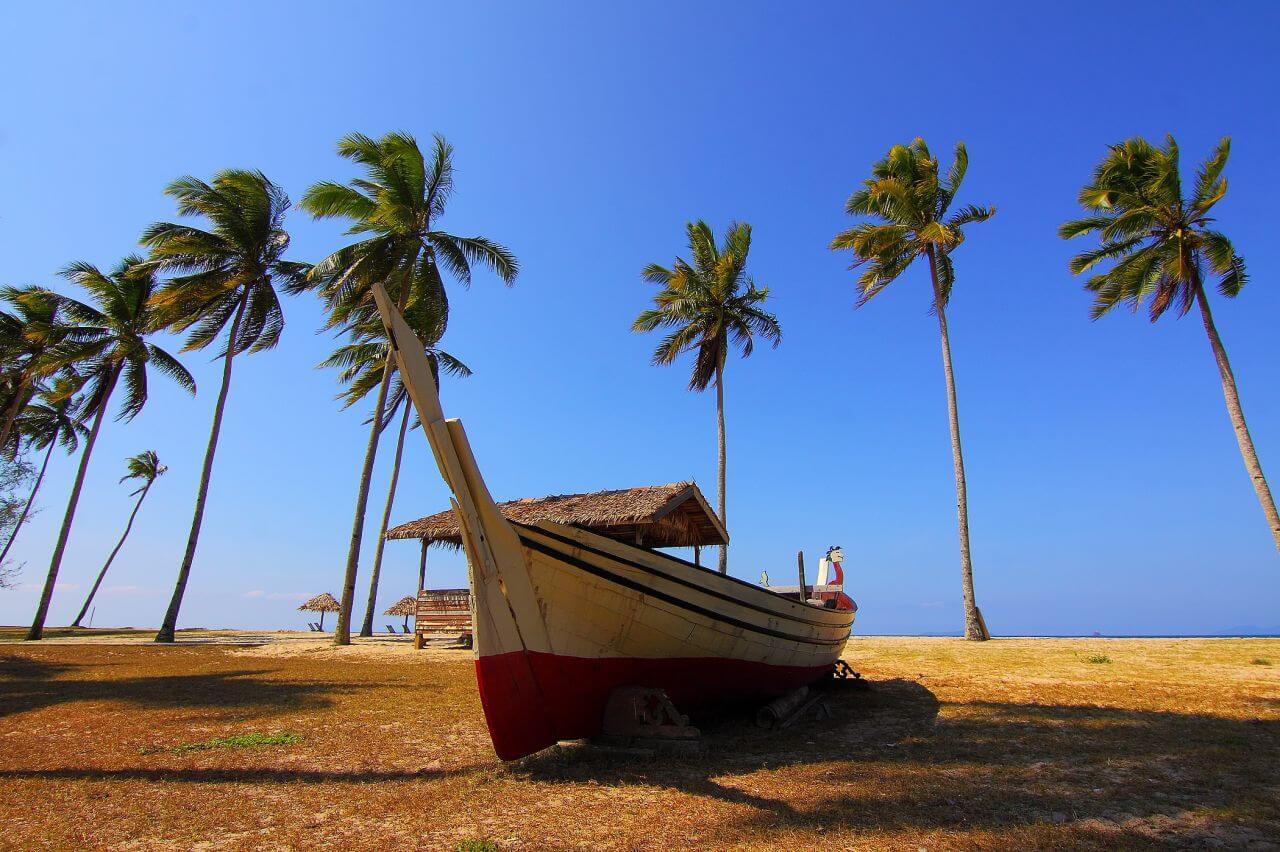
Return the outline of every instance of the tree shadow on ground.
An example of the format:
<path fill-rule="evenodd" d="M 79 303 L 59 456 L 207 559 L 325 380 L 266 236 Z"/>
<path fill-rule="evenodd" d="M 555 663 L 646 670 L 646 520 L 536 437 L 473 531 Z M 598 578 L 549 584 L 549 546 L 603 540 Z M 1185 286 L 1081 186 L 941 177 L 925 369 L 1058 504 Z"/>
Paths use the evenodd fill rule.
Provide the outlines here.
<path fill-rule="evenodd" d="M 545 752 L 515 764 L 513 772 L 549 782 L 657 785 L 755 808 L 757 812 L 737 826 L 754 833 L 785 830 L 866 831 L 1004 830 L 1054 824 L 1058 839 L 1089 844 L 1240 846 L 1280 834 L 1280 721 L 1078 705 L 986 702 L 940 705 L 933 692 L 910 680 L 877 681 L 869 692 L 838 691 L 829 700 L 832 718 L 802 722 L 782 732 L 763 732 L 742 716 L 700 721 L 708 751 L 702 757 L 634 759 L 586 749 Z"/>
<path fill-rule="evenodd" d="M 204 672 L 198 674 L 119 677 L 103 677 L 90 666 L 18 656 L 0 657 L 0 717 L 69 702 L 96 701 L 117 702 L 141 708 L 211 708 L 247 711 L 256 709 L 266 712 L 284 709 L 313 710 L 330 706 L 335 695 L 377 685 L 368 683 L 317 682 L 280 679 L 267 669 L 246 669 Z M 83 668 L 87 676 L 78 676 Z"/>

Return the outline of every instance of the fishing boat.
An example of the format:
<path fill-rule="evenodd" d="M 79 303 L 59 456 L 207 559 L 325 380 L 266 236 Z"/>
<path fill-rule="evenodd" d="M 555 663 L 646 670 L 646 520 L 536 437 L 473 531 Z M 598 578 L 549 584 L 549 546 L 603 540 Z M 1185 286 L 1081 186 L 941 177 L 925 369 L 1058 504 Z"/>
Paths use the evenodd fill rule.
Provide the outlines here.
<path fill-rule="evenodd" d="M 450 489 L 468 565 L 472 599 L 473 644 L 479 693 L 495 751 L 502 760 L 516 759 L 563 741 L 599 734 L 608 699 L 618 688 L 636 686 L 663 690 L 675 705 L 686 712 L 725 702 L 776 696 L 831 674 L 848 638 L 855 611 L 787 597 L 644 546 L 628 544 L 583 528 L 546 520 L 525 524 L 504 517 L 488 491 L 460 421 L 445 420 L 424 348 L 379 285 L 372 289 L 404 383 L 420 417 L 440 473 Z"/>

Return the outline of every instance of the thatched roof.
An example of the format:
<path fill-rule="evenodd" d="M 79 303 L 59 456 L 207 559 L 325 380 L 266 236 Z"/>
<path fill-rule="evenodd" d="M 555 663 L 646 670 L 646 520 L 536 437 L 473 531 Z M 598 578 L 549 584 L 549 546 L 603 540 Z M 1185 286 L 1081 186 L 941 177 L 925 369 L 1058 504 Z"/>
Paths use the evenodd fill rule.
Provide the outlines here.
<path fill-rule="evenodd" d="M 414 596 L 405 596 L 383 613 L 386 615 L 399 616 L 412 616 L 416 614 L 416 605 L 417 601 Z"/>
<path fill-rule="evenodd" d="M 697 486 L 691 481 L 626 489 L 522 499 L 498 504 L 498 509 L 508 520 L 531 525 L 544 520 L 583 527 L 605 536 L 650 547 L 706 546 L 728 543 L 727 532 Z M 437 543 L 455 547 L 462 546 L 459 527 L 452 509 L 394 527 L 387 532 L 387 539 L 422 539 L 428 544 Z"/>
<path fill-rule="evenodd" d="M 312 598 L 298 607 L 298 611 L 333 612 L 337 612 L 340 608 L 339 602 L 329 593 L 323 593 Z"/>

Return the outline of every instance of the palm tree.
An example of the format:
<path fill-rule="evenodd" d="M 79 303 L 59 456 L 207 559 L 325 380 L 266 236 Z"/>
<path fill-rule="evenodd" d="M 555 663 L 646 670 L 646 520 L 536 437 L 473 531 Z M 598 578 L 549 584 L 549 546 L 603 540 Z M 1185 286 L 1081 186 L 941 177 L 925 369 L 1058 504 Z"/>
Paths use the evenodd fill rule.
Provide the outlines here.
<path fill-rule="evenodd" d="M 996 208 L 966 205 L 947 215 L 966 173 L 968 159 L 964 143 L 957 143 L 953 163 L 944 181 L 938 177 L 939 164 L 919 137 L 908 146 L 894 145 L 883 159 L 873 165 L 871 177 L 845 202 L 848 215 L 871 217 L 881 221 L 858 224 L 836 236 L 829 245 L 832 250 L 850 250 L 855 258 L 851 268 L 867 267 L 857 280 L 859 308 L 901 276 L 918 257 L 927 259 L 932 287 L 932 307 L 939 324 L 955 477 L 966 638 L 973 640 L 989 638 L 975 600 L 970 552 L 966 478 L 961 445 L 957 402 L 949 336 L 945 313 L 955 278 L 951 254 L 964 240 L 963 226 L 991 218 Z"/>
<path fill-rule="evenodd" d="M 0 302 L 12 310 L 0 311 L 0 353 L 4 366 L 0 376 L 0 398 L 2 402 L 0 426 L 0 447 L 7 447 L 11 442 L 17 418 L 36 393 L 38 382 L 60 368 L 65 363 L 62 345 L 65 330 L 58 317 L 58 301 L 55 294 L 42 287 L 0 287 Z"/>
<path fill-rule="evenodd" d="M 70 322 L 65 336 L 77 347 L 75 352 L 87 389 L 81 416 L 93 418 L 85 443 L 38 607 L 27 640 L 41 639 L 43 627 L 93 449 L 117 383 L 123 377 L 126 396 L 116 419 L 128 421 L 137 415 L 147 402 L 149 367 L 154 368 L 194 395 L 195 383 L 188 371 L 170 354 L 145 339 L 158 328 L 152 299 L 158 287 L 153 267 L 138 256 L 128 256 L 108 274 L 85 262 L 72 263 L 62 274 L 88 291 L 96 307 L 64 296 L 57 296 L 59 310 Z"/>
<path fill-rule="evenodd" d="M 355 328 L 374 317 L 370 285 L 381 282 L 404 312 L 417 297 L 438 301 L 447 317 L 448 305 L 440 272 L 441 264 L 465 286 L 470 286 L 472 264 L 479 263 L 492 268 L 507 285 L 512 284 L 518 272 L 517 260 L 505 247 L 483 237 L 459 237 L 437 229 L 453 189 L 452 147 L 437 134 L 429 165 L 413 136 L 391 132 L 378 141 L 359 133 L 342 138 L 336 147 L 339 155 L 362 166 L 366 175 L 347 184 L 323 181 L 310 187 L 300 205 L 316 218 L 341 217 L 353 222 L 346 233 L 362 238 L 330 255 L 312 268 L 308 284 L 319 291 L 329 311 L 328 328 Z M 370 483 L 380 434 L 384 422 L 388 388 L 394 366 L 389 354 L 382 369 L 358 491 L 334 641 L 339 646 L 350 643 L 350 623 Z"/>
<path fill-rule="evenodd" d="M 285 322 L 274 284 L 277 279 L 287 284 L 301 284 L 309 265 L 282 259 L 291 239 L 282 226 L 290 203 L 286 194 L 259 171 L 227 170 L 217 173 L 209 184 L 189 175 L 171 183 L 164 192 L 176 200 L 180 216 L 203 216 L 212 223 L 209 230 L 173 223 L 154 223 L 143 234 L 142 243 L 151 249 L 150 260 L 155 268 L 176 274 L 153 299 L 165 325 L 176 331 L 190 330 L 183 351 L 202 350 L 226 334 L 219 356 L 223 361 L 221 382 L 197 492 L 193 520 L 171 600 L 155 642 L 173 642 L 179 612 L 197 548 L 235 355 L 270 349 L 277 344 Z"/>
<path fill-rule="evenodd" d="M 159 462 L 157 454 L 153 451 L 147 450 L 126 460 L 127 474 L 119 481 L 123 483 L 131 479 L 142 480 L 144 484 L 129 496 L 137 495 L 138 499 L 129 517 L 123 534 L 109 555 L 104 565 L 97 576 L 82 607 L 71 626 L 80 627 L 93 599 L 109 568 L 131 530 L 134 520 L 143 501 L 156 479 L 168 470 L 167 466 Z"/>
<path fill-rule="evenodd" d="M 1235 298 L 1247 281 L 1244 262 L 1226 235 L 1213 229 L 1209 211 L 1225 196 L 1228 181 L 1222 176 L 1230 153 L 1230 137 L 1223 137 L 1212 155 L 1200 165 L 1190 197 L 1183 197 L 1178 145 L 1170 134 L 1161 148 L 1138 136 L 1111 147 L 1094 173 L 1092 182 L 1081 189 L 1078 200 L 1090 215 L 1061 225 L 1059 235 L 1065 239 L 1096 232 L 1101 245 L 1070 260 L 1070 272 L 1080 275 L 1102 263 L 1114 260 L 1109 269 L 1090 276 L 1084 287 L 1096 295 L 1091 315 L 1095 320 L 1123 302 L 1136 310 L 1146 303 L 1152 323 L 1173 307 L 1177 316 L 1184 316 L 1197 305 L 1220 374 L 1226 405 L 1247 470 L 1278 549 L 1280 545 L 1280 515 L 1264 475 L 1241 406 L 1236 381 L 1224 346 L 1214 322 L 1204 285 L 1206 274 L 1218 275 L 1217 289 L 1226 298 Z"/>
<path fill-rule="evenodd" d="M 84 381 L 77 376 L 57 376 L 52 386 L 42 391 L 37 402 L 30 403 L 17 421 L 19 433 L 29 448 L 46 450 L 39 470 L 27 500 L 0 555 L 0 565 L 4 562 L 33 505 L 55 447 L 61 445 L 69 455 L 75 451 L 81 438 L 87 435 L 88 429 L 81 420 L 79 410 L 84 400 L 77 395 Z"/>
<path fill-rule="evenodd" d="M 656 348 L 651 361 L 655 365 L 672 364 L 682 352 L 695 351 L 694 367 L 688 387 L 702 393 L 714 380 L 717 397 L 718 475 L 718 515 L 726 526 L 726 446 L 723 383 L 724 368 L 731 341 L 739 346 L 744 358 L 751 354 L 757 333 L 776 348 L 781 340 L 781 328 L 775 316 L 760 309 L 767 299 L 768 287 L 758 287 L 745 270 L 751 243 L 751 225 L 732 222 L 726 232 L 723 247 L 718 247 L 713 231 L 703 220 L 686 224 L 691 263 L 677 256 L 671 269 L 652 263 L 641 273 L 646 280 L 663 288 L 654 297 L 655 307 L 643 311 L 633 323 L 632 331 L 647 332 L 661 327 L 673 329 Z M 727 574 L 727 546 L 720 547 L 719 571 Z"/>
<path fill-rule="evenodd" d="M 379 319 L 363 323 L 351 342 L 339 348 L 320 366 L 341 368 L 340 381 L 349 386 L 340 396 L 344 409 L 364 398 L 381 380 L 388 351 L 384 328 Z M 394 458 L 394 462 L 379 534 L 376 543 L 367 605 L 360 636 L 372 636 L 376 602 L 386 533 L 397 487 L 405 437 L 409 427 L 410 406 L 405 389 L 397 376 L 390 391 L 386 417 L 380 429 L 384 430 L 394 418 L 398 408 L 404 404 Z M 408 310 L 406 319 L 424 344 L 427 357 L 438 383 L 441 370 L 451 375 L 466 377 L 471 375 L 470 369 L 456 358 L 435 346 L 447 327 L 447 315 L 438 301 L 421 297 Z"/>

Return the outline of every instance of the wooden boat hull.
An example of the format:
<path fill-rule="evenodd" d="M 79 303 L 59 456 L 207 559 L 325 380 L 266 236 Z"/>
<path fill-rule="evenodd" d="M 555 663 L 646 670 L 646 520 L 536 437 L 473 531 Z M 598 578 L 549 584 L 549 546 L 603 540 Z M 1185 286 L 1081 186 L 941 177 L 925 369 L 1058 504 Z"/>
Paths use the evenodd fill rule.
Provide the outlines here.
<path fill-rule="evenodd" d="M 629 546 L 580 529 L 547 523 L 532 527 L 513 524 L 521 542 L 537 606 L 532 612 L 514 614 L 540 620 L 549 644 L 545 650 L 479 648 L 475 671 L 494 748 L 502 759 L 515 759 L 563 740 L 597 735 L 610 693 L 620 685 L 662 688 L 682 711 L 695 712 L 715 706 L 778 695 L 827 675 L 843 650 L 855 613 L 813 607 L 657 552 Z"/>
<path fill-rule="evenodd" d="M 405 385 L 418 412 L 440 472 L 451 492 L 469 568 L 478 684 L 491 736 L 500 758 L 512 760 L 564 740 L 598 733 L 609 692 L 621 685 L 662 688 L 683 711 L 719 702 L 781 693 L 829 673 L 847 641 L 854 613 L 811 605 L 652 550 L 628 545 L 581 529 L 545 522 L 527 527 L 504 519 L 487 489 L 460 421 L 444 419 L 425 350 L 378 284 L 372 290 Z"/>

